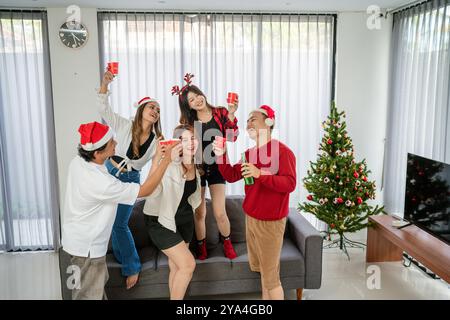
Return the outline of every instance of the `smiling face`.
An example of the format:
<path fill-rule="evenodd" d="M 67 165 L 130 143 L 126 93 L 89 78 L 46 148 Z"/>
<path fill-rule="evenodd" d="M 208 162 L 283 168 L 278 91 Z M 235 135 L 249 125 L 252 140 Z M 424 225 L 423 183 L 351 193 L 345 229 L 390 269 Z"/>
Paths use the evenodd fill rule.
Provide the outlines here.
<path fill-rule="evenodd" d="M 247 119 L 247 127 L 246 129 L 249 136 L 252 140 L 257 140 L 258 136 L 260 135 L 261 131 L 266 130 L 270 132 L 270 127 L 265 123 L 265 119 L 266 117 L 263 113 L 255 111 L 250 114 L 248 121 Z"/>
<path fill-rule="evenodd" d="M 154 102 L 150 102 L 141 107 L 143 108 L 142 115 L 142 119 L 151 123 L 152 124 L 156 123 L 159 119 L 160 115 L 160 108 L 158 104 Z"/>
<path fill-rule="evenodd" d="M 200 111 L 205 109 L 207 107 L 206 98 L 202 95 L 196 93 L 192 91 L 189 91 L 187 95 L 187 100 L 190 108 L 196 111 Z"/>
<path fill-rule="evenodd" d="M 194 134 L 191 130 L 184 130 L 181 136 L 181 141 L 183 153 L 184 156 L 189 157 L 189 158 L 194 156 L 197 150 L 199 144 L 197 139 Z"/>

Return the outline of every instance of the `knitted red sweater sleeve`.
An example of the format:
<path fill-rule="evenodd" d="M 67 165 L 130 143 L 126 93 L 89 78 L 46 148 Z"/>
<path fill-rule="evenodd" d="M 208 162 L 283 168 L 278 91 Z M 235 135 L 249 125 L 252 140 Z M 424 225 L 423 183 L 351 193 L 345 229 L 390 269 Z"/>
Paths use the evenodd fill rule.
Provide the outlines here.
<path fill-rule="evenodd" d="M 234 165 L 230 165 L 229 160 L 227 155 L 225 153 L 225 155 L 218 157 L 216 158 L 218 158 L 216 162 L 218 165 L 219 170 L 224 179 L 228 182 L 232 183 L 238 181 L 243 178 L 242 177 L 241 170 L 241 165 L 242 164 L 238 163 Z"/>
<path fill-rule="evenodd" d="M 259 178 L 261 183 L 263 183 L 265 187 L 269 188 L 276 192 L 287 192 L 289 193 L 294 191 L 296 187 L 296 159 L 294 155 L 290 150 L 285 150 L 280 156 L 280 161 L 279 170 L 277 174 L 262 174 Z"/>

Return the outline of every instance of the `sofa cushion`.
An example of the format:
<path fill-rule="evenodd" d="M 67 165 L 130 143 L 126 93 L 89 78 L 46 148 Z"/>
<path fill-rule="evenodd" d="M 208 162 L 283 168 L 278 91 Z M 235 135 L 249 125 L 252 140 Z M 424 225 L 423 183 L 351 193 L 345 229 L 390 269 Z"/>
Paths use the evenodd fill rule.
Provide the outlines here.
<path fill-rule="evenodd" d="M 220 235 L 216 220 L 213 212 L 211 199 L 206 198 L 206 212 L 207 210 L 206 217 L 205 225 L 206 227 L 206 241 L 208 250 L 213 248 L 217 246 L 217 245 L 220 241 Z M 195 236 L 194 239 L 195 241 Z"/>
<path fill-rule="evenodd" d="M 153 245 L 148 234 L 145 224 L 144 219 L 143 206 L 144 208 L 145 200 L 138 200 L 135 205 L 131 216 L 129 222 L 129 226 L 134 238 L 136 247 L 138 249 L 146 247 Z"/>
<path fill-rule="evenodd" d="M 280 275 L 283 277 L 305 277 L 305 269 L 304 258 L 293 242 L 289 239 L 285 238 L 283 244 L 280 260 Z M 259 273 L 253 272 L 250 269 L 248 261 L 248 257 L 246 243 L 239 243 L 235 245 L 235 249 L 238 255 L 236 259 L 232 260 L 232 267 L 233 273 L 227 276 L 231 279 L 238 279 L 238 277 L 243 279 L 259 277 Z"/>
<path fill-rule="evenodd" d="M 228 196 L 226 199 L 226 211 L 230 221 L 231 233 L 231 241 L 234 243 L 241 243 L 246 241 L 245 222 L 245 214 L 242 207 L 243 201 L 243 196 Z"/>
<path fill-rule="evenodd" d="M 213 279 L 220 280 L 226 280 L 230 273 L 231 267 L 231 260 L 225 257 L 222 250 L 221 246 L 217 246 L 209 251 L 208 252 L 208 259 L 204 260 L 196 260 L 196 266 L 195 271 L 193 277 L 191 281 L 209 281 Z M 160 276 L 168 278 L 169 272 L 168 264 L 168 260 L 166 254 L 160 253 L 157 260 L 157 270 Z"/>
<path fill-rule="evenodd" d="M 227 196 L 226 201 L 226 209 L 227 215 L 230 221 L 231 233 L 231 239 L 233 243 L 245 242 L 245 215 L 242 208 L 243 196 Z M 218 228 L 216 220 L 213 212 L 211 199 L 206 199 L 206 206 L 207 210 L 206 221 L 206 231 L 207 229 L 206 238 L 207 246 L 208 250 L 214 249 L 219 243 L 221 241 L 220 236 L 220 232 Z"/>
<path fill-rule="evenodd" d="M 235 249 L 238 256 L 236 259 L 230 260 L 224 257 L 221 246 L 217 246 L 209 252 L 208 260 L 196 260 L 196 267 L 191 282 L 236 280 L 243 279 L 259 279 L 260 274 L 250 270 L 248 262 L 246 243 L 235 243 Z M 280 265 L 282 277 L 304 277 L 305 273 L 304 262 L 304 258 L 300 252 L 290 239 L 284 239 L 281 257 L 281 261 Z M 157 268 L 158 276 L 167 279 L 169 275 L 168 260 L 166 255 L 159 253 L 157 261 Z"/>

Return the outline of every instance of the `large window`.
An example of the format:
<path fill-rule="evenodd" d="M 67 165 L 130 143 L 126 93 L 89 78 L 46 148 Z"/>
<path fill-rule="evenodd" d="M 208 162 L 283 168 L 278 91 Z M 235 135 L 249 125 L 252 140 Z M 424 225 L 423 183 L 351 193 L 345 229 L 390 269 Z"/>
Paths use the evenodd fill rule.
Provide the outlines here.
<path fill-rule="evenodd" d="M 392 42 L 391 82 L 390 105 L 388 116 L 388 127 L 384 175 L 385 189 L 385 203 L 388 211 L 403 216 L 407 157 L 408 152 L 445 162 L 450 163 L 450 0 L 434 0 L 418 5 L 395 14 Z"/>
<path fill-rule="evenodd" d="M 238 92 L 240 104 L 237 114 L 241 135 L 236 143 L 231 144 L 230 158 L 237 162 L 240 152 L 251 145 L 245 131 L 246 121 L 249 111 L 263 104 L 273 105 L 277 115 L 275 135 L 292 149 L 297 156 L 298 188 L 291 198 L 293 207 L 305 194 L 301 181 L 311 160 L 315 160 L 321 132 L 321 123 L 328 114 L 332 97 L 335 15 L 297 15 L 219 14 L 169 14 L 100 12 L 99 17 L 100 53 L 102 73 L 108 61 L 119 61 L 119 74 L 111 87 L 111 102 L 115 111 L 126 117 L 132 117 L 134 113 L 133 103 L 147 94 L 160 100 L 163 130 L 166 136 L 170 136 L 179 119 L 178 97 L 171 96 L 170 90 L 173 85 L 182 85 L 183 76 L 187 71 L 196 75 L 192 82 L 201 88 L 212 105 L 226 105 L 227 91 Z M 243 194 L 243 183 L 227 184 L 227 194 Z"/>
<path fill-rule="evenodd" d="M 0 11 L 0 148 L 0 248 L 7 251 L 24 250 L 51 249 L 58 246 L 59 232 L 58 220 L 57 175 L 54 134 L 54 126 L 50 84 L 50 69 L 48 49 L 46 12 L 38 11 Z"/>

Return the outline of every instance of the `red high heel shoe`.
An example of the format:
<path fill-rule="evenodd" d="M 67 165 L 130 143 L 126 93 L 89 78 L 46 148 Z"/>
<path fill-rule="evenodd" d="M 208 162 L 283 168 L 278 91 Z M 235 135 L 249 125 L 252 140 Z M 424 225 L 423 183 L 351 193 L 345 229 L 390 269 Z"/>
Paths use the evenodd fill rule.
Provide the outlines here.
<path fill-rule="evenodd" d="M 206 240 L 204 240 L 200 243 L 202 244 L 198 244 L 197 249 L 197 257 L 199 260 L 203 260 L 207 259 L 207 255 Z"/>
<path fill-rule="evenodd" d="M 223 242 L 223 248 L 225 256 L 230 259 L 234 259 L 238 256 L 237 255 L 233 247 L 232 243 L 230 239 L 225 239 Z"/>

